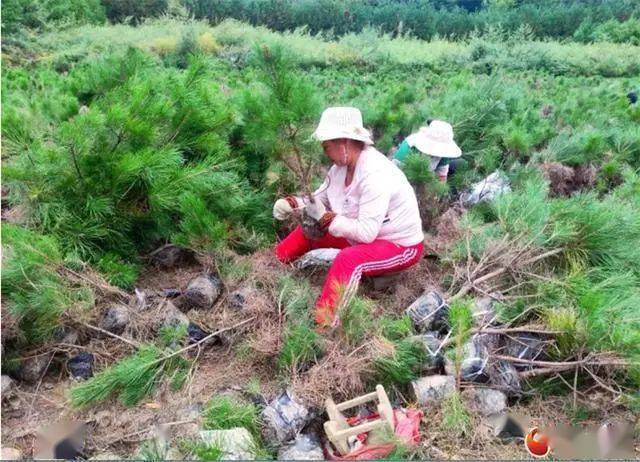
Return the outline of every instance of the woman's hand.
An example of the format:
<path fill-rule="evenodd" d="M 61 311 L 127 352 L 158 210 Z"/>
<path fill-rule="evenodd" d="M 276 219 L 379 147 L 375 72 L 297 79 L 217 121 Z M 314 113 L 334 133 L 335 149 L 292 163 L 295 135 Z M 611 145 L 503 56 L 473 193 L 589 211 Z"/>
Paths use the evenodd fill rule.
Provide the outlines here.
<path fill-rule="evenodd" d="M 273 208 L 273 214 L 274 218 L 281 221 L 289 218 L 296 208 L 297 209 L 299 207 L 298 202 L 296 198 L 292 196 L 287 196 L 276 201 Z"/>

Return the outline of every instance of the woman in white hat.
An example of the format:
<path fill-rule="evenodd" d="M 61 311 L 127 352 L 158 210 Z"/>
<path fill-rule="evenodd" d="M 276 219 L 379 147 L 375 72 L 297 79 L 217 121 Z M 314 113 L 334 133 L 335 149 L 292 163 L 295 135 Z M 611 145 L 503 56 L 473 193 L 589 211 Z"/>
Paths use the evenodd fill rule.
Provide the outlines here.
<path fill-rule="evenodd" d="M 362 275 L 375 276 L 404 269 L 418 263 L 423 251 L 423 232 L 415 193 L 402 171 L 374 147 L 369 133 L 363 126 L 361 113 L 358 109 L 349 107 L 332 107 L 324 111 L 314 135 L 321 143 L 325 153 L 334 163 L 321 187 L 314 193 L 315 202 L 326 209 L 319 222 L 326 235 L 317 239 L 307 237 L 300 226 L 277 245 L 275 251 L 278 259 L 284 263 L 291 262 L 314 248 L 342 248 L 331 266 L 316 306 L 316 322 L 324 328 L 337 325 L 339 310 L 356 291 Z M 290 196 L 275 202 L 274 217 L 280 220 L 286 219 L 294 211 L 307 206 L 307 199 Z"/>
<path fill-rule="evenodd" d="M 416 153 L 427 156 L 431 171 L 435 172 L 442 181 L 446 181 L 450 171 L 451 160 L 461 156 L 461 150 L 454 141 L 453 131 L 452 127 L 449 123 L 438 120 L 431 120 L 426 127 L 421 127 L 419 131 L 408 136 L 400 145 L 394 155 L 394 162 L 399 165 L 412 153 Z"/>

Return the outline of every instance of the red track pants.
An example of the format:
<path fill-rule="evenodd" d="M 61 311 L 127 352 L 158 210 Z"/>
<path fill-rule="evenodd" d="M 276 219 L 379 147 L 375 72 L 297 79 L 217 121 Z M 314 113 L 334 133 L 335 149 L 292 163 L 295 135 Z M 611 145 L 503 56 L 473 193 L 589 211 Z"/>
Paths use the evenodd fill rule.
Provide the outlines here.
<path fill-rule="evenodd" d="M 302 230 L 299 226 L 277 245 L 275 249 L 277 258 L 285 264 L 298 258 L 310 250 L 320 248 L 335 248 L 342 249 L 334 261 L 329 271 L 320 296 L 316 304 L 316 322 L 322 326 L 333 326 L 337 324 L 336 310 L 356 293 L 362 275 L 371 276 L 377 276 L 398 271 L 414 265 L 420 260 L 423 252 L 423 243 L 408 247 L 404 247 L 384 240 L 376 240 L 367 244 L 350 244 L 346 239 L 335 237 L 329 234 L 317 240 L 311 240 L 304 236 Z"/>

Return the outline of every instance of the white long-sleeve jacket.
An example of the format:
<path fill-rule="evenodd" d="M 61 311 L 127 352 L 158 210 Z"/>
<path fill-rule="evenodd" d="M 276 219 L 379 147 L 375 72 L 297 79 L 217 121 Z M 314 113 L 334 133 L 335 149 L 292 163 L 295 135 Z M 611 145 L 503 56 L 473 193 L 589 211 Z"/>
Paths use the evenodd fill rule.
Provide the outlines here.
<path fill-rule="evenodd" d="M 347 167 L 334 165 L 330 169 L 324 182 L 313 195 L 321 200 L 329 209 L 337 214 L 329 228 L 329 232 L 336 237 L 343 237 L 354 243 L 370 243 L 377 239 L 383 239 L 402 246 L 411 246 L 422 242 L 424 238 L 415 192 L 402 171 L 381 153 L 371 146 L 361 152 L 355 168 L 353 179 L 349 186 L 345 186 Z"/>

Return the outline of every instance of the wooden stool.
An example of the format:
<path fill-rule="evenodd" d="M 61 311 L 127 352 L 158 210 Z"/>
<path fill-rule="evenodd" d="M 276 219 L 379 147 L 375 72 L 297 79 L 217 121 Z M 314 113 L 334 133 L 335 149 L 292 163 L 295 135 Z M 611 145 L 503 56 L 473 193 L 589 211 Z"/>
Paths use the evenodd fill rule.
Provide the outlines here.
<path fill-rule="evenodd" d="M 393 410 L 383 386 L 378 384 L 375 392 L 360 396 L 344 402 L 337 404 L 330 398 L 325 401 L 326 411 L 330 419 L 324 423 L 325 432 L 329 440 L 335 447 L 341 455 L 347 455 L 350 450 L 348 442 L 349 437 L 380 428 L 386 428 L 393 432 L 394 428 L 394 417 Z M 351 427 L 347 422 L 341 411 L 372 401 L 378 400 L 377 410 L 380 418 L 375 420 L 371 420 L 361 424 Z"/>

